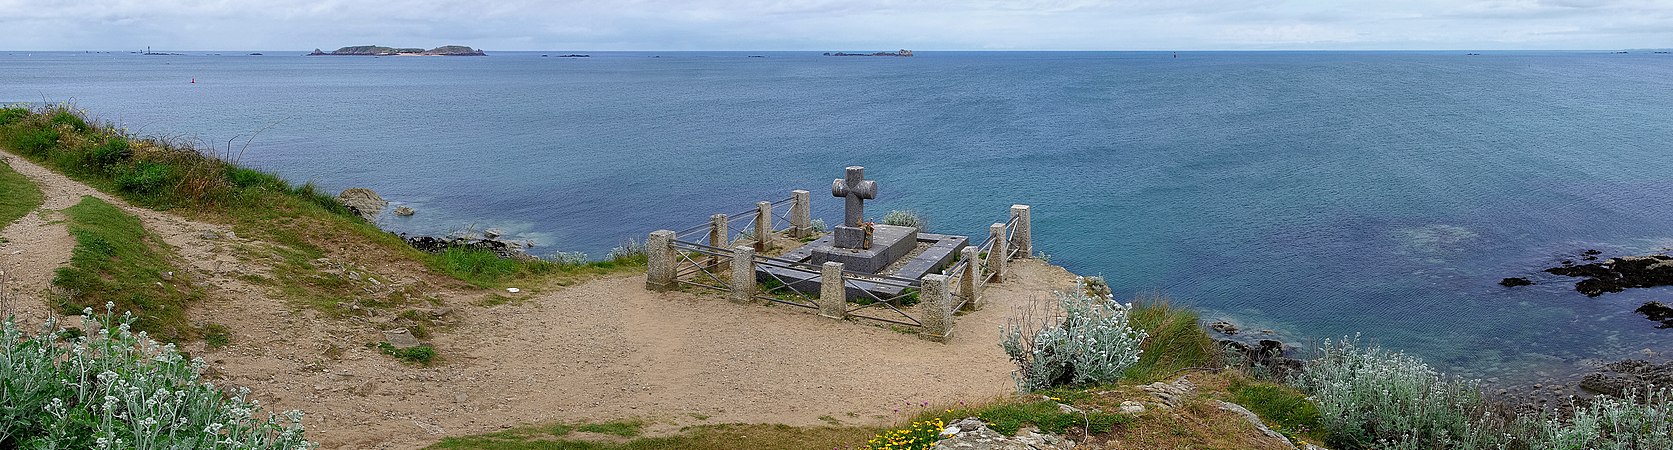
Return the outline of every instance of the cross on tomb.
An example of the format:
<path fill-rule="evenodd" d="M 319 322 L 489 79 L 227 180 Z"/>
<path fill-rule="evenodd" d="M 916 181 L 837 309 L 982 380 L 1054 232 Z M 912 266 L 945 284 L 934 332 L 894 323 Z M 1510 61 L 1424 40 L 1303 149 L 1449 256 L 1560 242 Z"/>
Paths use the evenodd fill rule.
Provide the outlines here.
<path fill-rule="evenodd" d="M 864 180 L 864 166 L 847 166 L 845 170 L 845 177 L 834 180 L 832 187 L 832 196 L 837 197 L 845 197 L 845 209 L 844 226 L 851 227 L 859 227 L 863 219 L 863 199 L 874 199 L 877 191 L 876 182 L 871 180 Z"/>

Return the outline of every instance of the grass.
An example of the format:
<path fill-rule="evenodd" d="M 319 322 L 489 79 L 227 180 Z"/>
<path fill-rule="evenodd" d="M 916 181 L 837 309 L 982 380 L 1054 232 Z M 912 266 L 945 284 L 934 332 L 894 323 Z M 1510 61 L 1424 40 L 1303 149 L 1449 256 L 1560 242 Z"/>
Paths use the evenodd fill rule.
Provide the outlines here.
<path fill-rule="evenodd" d="M 226 326 L 216 323 L 210 323 L 203 326 L 200 332 L 206 344 L 210 348 L 222 348 L 231 343 L 232 333 Z"/>
<path fill-rule="evenodd" d="M 1138 362 L 1124 371 L 1124 378 L 1142 383 L 1165 380 L 1187 369 L 1213 367 L 1220 359 L 1220 349 L 1203 329 L 1195 311 L 1173 305 L 1168 298 L 1160 296 L 1149 296 L 1136 299 L 1130 319 L 1130 327 L 1147 332 L 1148 337 L 1140 344 L 1141 354 Z"/>
<path fill-rule="evenodd" d="M 4 163 L 0 163 L 0 228 L 4 228 L 8 224 L 24 216 L 41 205 L 44 199 L 42 192 L 33 182 Z M 0 115 L 0 123 L 4 123 L 4 117 Z"/>
<path fill-rule="evenodd" d="M 324 258 L 367 266 L 374 272 L 429 273 L 410 289 L 423 292 L 433 284 L 449 287 L 458 282 L 484 288 L 510 285 L 571 284 L 600 275 L 619 273 L 644 267 L 644 255 L 630 252 L 610 260 L 565 264 L 537 259 L 501 259 L 485 251 L 454 251 L 433 255 L 414 250 L 400 238 L 358 217 L 312 183 L 296 185 L 270 173 L 236 164 L 233 149 L 204 149 L 165 140 L 136 137 L 109 125 L 87 120 L 83 114 L 63 105 L 37 109 L 0 107 L 0 147 L 138 206 L 171 211 L 194 220 L 230 225 L 237 235 L 277 244 L 271 251 L 251 252 L 241 257 L 266 260 L 274 265 L 274 277 L 267 284 L 288 300 L 340 317 L 347 314 L 338 305 L 375 305 L 374 312 L 397 311 L 417 304 L 420 295 L 403 295 L 394 300 L 376 288 L 370 289 L 328 273 L 314 261 Z M 149 319 L 137 324 L 138 329 L 178 336 L 179 327 L 153 328 L 159 320 Z M 19 196 L 27 206 L 29 193 L 11 188 L 0 190 L 0 202 Z M 14 207 L 0 207 L 8 215 Z M 98 284 L 84 278 L 84 284 Z"/>
<path fill-rule="evenodd" d="M 104 201 L 88 196 L 76 205 L 63 211 L 69 232 L 76 241 L 69 264 L 57 270 L 52 284 L 74 294 L 59 299 L 58 309 L 67 314 L 79 314 L 84 307 L 103 308 L 107 302 L 115 303 L 117 311 L 131 311 L 138 317 L 134 326 L 165 342 L 180 342 L 196 335 L 194 328 L 186 321 L 186 306 L 203 296 L 182 273 L 177 272 L 172 263 L 177 257 L 167 244 L 144 228 L 139 219 Z M 164 272 L 176 272 L 169 281 L 162 278 Z"/>
<path fill-rule="evenodd" d="M 702 425 L 683 428 L 678 433 L 666 436 L 637 437 L 643 424 L 636 422 L 614 422 L 595 424 L 560 424 L 524 427 L 479 435 L 447 438 L 426 448 L 433 450 L 672 450 L 680 449 L 705 450 L 757 449 L 762 450 L 825 450 L 837 446 L 852 448 L 871 436 L 876 429 L 853 427 L 793 427 L 785 425 L 745 424 Z M 609 435 L 617 439 L 586 438 L 573 435 L 577 431 Z"/>
<path fill-rule="evenodd" d="M 1275 383 L 1239 379 L 1232 382 L 1228 388 L 1232 402 L 1242 405 L 1258 415 L 1271 427 L 1294 439 L 1312 435 L 1316 432 L 1322 430 L 1319 410 L 1305 395 L 1293 388 Z"/>
<path fill-rule="evenodd" d="M 429 365 L 434 359 L 436 355 L 434 348 L 428 345 L 422 345 L 414 347 L 404 348 L 397 348 L 388 342 L 379 342 L 377 345 L 381 353 L 391 356 L 406 362 L 422 365 Z"/>

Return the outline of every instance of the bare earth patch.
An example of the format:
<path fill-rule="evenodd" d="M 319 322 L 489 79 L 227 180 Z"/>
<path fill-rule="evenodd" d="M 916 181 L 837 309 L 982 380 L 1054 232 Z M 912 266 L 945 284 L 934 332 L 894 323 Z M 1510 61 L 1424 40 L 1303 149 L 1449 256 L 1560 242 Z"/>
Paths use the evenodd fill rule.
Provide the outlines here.
<path fill-rule="evenodd" d="M 646 419 L 652 434 L 704 423 L 885 424 L 907 416 L 924 402 L 943 405 L 1002 396 L 1013 391 L 1009 363 L 998 346 L 999 331 L 1012 307 L 1072 286 L 1075 277 L 1063 269 L 1032 260 L 1014 262 L 1005 282 L 989 285 L 987 309 L 959 316 L 953 339 L 944 345 L 862 322 L 834 321 L 795 307 L 731 304 L 717 293 L 654 293 L 643 289 L 643 275 L 603 278 L 568 287 L 528 286 L 511 301 L 489 307 L 487 290 L 435 292 L 448 324 L 426 340 L 436 347 L 440 359 L 431 367 L 411 366 L 377 352 L 384 324 L 356 318 L 333 318 L 287 300 L 259 282 L 273 270 L 262 259 L 237 256 L 270 244 L 236 237 L 229 227 L 187 220 L 168 213 L 133 207 L 37 165 L 13 157 L 12 167 L 37 182 L 48 197 L 43 210 L 56 211 L 75 204 L 83 194 L 96 196 L 129 211 L 180 253 L 182 265 L 209 294 L 188 313 L 195 322 L 224 324 L 232 333 L 229 346 L 212 349 L 197 341 L 184 349 L 209 361 L 214 382 L 251 388 L 267 409 L 304 409 L 309 437 L 327 448 L 417 449 L 445 437 L 481 433 L 519 425 L 557 421 L 596 422 L 628 418 Z M 33 214 L 4 229 L 9 240 L 0 256 L 28 315 L 44 315 L 52 271 L 66 262 L 74 243 L 59 222 Z M 421 274 L 385 273 L 383 283 L 404 283 L 425 277 Z"/>

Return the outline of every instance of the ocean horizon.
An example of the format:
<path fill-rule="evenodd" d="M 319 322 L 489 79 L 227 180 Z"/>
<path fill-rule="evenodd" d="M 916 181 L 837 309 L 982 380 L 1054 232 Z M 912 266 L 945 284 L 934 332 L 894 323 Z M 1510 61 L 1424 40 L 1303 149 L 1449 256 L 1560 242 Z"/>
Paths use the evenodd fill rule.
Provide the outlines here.
<path fill-rule="evenodd" d="M 913 57 L 825 57 L 816 52 L 593 52 L 568 50 L 497 52 L 487 57 L 295 57 L 307 51 L 195 51 L 178 57 L 114 53 L 0 51 L 0 103 L 69 103 L 138 134 L 195 143 L 233 161 L 326 188 L 369 187 L 418 215 L 378 221 L 388 230 L 420 234 L 495 228 L 537 243 L 534 254 L 578 250 L 596 256 L 657 229 L 681 229 L 803 189 L 813 192 L 814 216 L 835 224 L 842 205 L 823 188 L 847 165 L 864 165 L 881 192 L 866 205 L 868 218 L 896 209 L 919 210 L 935 232 L 981 236 L 1015 204 L 1032 205 L 1035 247 L 1075 273 L 1105 275 L 1121 298 L 1159 293 L 1202 311 L 1204 320 L 1226 320 L 1297 343 L 1356 335 L 1424 357 L 1443 371 L 1510 384 L 1570 376 L 1599 361 L 1673 354 L 1673 339 L 1632 310 L 1648 300 L 1668 301 L 1672 288 L 1636 289 L 1589 298 L 1575 291 L 1573 279 L 1540 272 L 1595 248 L 1605 257 L 1662 253 L 1673 249 L 1673 185 L 1666 181 L 1673 139 L 1672 55 L 1635 51 L 1345 51 L 919 52 Z M 1534 286 L 1499 287 L 1504 277 L 1529 277 Z"/>

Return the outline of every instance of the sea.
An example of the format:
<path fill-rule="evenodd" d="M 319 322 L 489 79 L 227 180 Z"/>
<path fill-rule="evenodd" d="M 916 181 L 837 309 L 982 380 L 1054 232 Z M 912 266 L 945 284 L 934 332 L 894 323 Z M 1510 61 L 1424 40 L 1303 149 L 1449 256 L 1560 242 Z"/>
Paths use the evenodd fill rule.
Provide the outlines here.
<path fill-rule="evenodd" d="M 815 217 L 840 222 L 842 201 L 825 193 L 844 166 L 863 165 L 880 192 L 865 205 L 868 218 L 899 208 L 927 216 L 931 231 L 981 237 L 1016 204 L 1032 205 L 1034 244 L 1052 263 L 1109 280 L 1121 298 L 1163 296 L 1259 335 L 1262 329 L 1300 345 L 1352 337 L 1423 357 L 1438 370 L 1510 385 L 1572 374 L 1600 361 L 1673 356 L 1673 332 L 1632 312 L 1646 301 L 1673 301 L 1673 288 L 1636 289 L 1589 298 L 1574 291 L 1574 280 L 1540 272 L 1593 248 L 1610 257 L 1668 252 L 1673 235 L 1673 55 L 1644 52 L 917 52 L 915 57 L 826 57 L 817 52 L 491 52 L 487 57 L 304 57 L 294 51 L 193 52 L 158 57 L 127 52 L 0 52 L 0 103 L 67 103 L 136 134 L 192 143 L 228 159 L 331 190 L 365 186 L 418 214 L 379 220 L 389 230 L 428 235 L 495 228 L 536 243 L 535 252 L 578 251 L 600 258 L 615 246 L 658 229 L 683 229 L 803 189 L 812 191 Z M 1508 289 L 1497 284 L 1504 277 L 1529 277 L 1536 285 Z"/>

